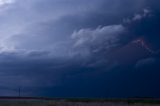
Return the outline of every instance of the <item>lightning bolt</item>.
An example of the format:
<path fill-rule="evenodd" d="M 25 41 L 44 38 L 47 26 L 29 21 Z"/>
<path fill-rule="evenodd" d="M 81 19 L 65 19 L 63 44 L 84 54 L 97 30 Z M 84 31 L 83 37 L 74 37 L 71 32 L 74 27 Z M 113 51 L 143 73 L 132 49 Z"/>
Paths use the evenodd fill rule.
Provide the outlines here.
<path fill-rule="evenodd" d="M 150 48 L 147 44 L 143 38 L 139 38 L 139 39 L 133 41 L 132 43 L 134 43 L 140 45 L 144 48 L 149 52 L 153 54 L 158 54 L 160 51 L 155 51 Z"/>

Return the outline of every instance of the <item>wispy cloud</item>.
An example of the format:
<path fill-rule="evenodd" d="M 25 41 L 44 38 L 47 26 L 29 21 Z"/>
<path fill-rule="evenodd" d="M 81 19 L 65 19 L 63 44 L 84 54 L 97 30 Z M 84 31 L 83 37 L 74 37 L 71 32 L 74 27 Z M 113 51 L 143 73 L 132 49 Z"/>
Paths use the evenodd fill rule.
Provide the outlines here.
<path fill-rule="evenodd" d="M 13 3 L 16 1 L 14 0 L 0 0 L 0 6 L 1 6 Z"/>
<path fill-rule="evenodd" d="M 148 9 L 143 9 L 143 11 L 139 13 L 137 13 L 131 18 L 126 18 L 122 21 L 125 23 L 130 23 L 134 21 L 138 21 L 143 19 L 147 17 L 151 17 L 152 15 L 152 11 Z"/>

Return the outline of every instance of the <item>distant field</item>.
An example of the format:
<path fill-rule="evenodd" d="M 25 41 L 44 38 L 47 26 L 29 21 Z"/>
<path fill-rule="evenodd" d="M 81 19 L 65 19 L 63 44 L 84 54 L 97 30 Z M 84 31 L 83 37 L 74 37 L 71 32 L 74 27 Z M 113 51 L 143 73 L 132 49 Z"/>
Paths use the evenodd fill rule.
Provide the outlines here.
<path fill-rule="evenodd" d="M 0 106 L 160 106 L 160 99 L 154 99 L 146 98 L 144 99 L 140 98 L 136 99 L 138 98 L 122 99 L 99 99 L 79 98 L 66 98 L 68 99 L 60 98 L 37 98 L 27 97 L 23 98 L 17 97 L 0 97 Z"/>

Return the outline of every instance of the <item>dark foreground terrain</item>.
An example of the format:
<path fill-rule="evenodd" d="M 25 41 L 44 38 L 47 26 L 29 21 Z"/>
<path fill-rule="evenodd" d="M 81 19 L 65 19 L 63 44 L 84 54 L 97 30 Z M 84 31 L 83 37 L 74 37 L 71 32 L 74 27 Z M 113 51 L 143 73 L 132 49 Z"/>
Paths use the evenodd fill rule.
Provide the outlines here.
<path fill-rule="evenodd" d="M 95 99 L 79 98 L 78 99 L 76 98 L 72 99 L 74 98 L 61 99 L 63 98 L 39 98 L 23 97 L 0 97 L 0 106 L 160 106 L 160 100 L 158 99 L 126 99 Z"/>

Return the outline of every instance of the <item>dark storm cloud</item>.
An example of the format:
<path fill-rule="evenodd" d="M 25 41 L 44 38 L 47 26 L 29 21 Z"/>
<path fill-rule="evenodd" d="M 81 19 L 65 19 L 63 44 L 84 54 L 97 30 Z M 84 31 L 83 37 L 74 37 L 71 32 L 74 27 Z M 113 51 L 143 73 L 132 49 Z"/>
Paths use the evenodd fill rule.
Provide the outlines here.
<path fill-rule="evenodd" d="M 20 87 L 25 90 L 25 89 L 29 89 L 34 88 L 38 89 L 42 87 L 50 87 L 61 86 L 59 85 L 63 84 L 64 80 L 66 74 L 71 72 L 73 71 L 77 72 L 73 69 L 77 69 L 77 63 L 75 60 L 74 62 L 72 61 L 58 58 L 45 57 L 44 59 L 43 55 L 47 55 L 45 54 L 47 53 L 37 53 L 37 51 L 36 50 L 36 54 L 32 52 L 32 53 L 25 54 L 7 53 L 1 54 L 0 69 L 1 70 L 0 75 L 1 76 L 0 81 L 1 91 L 5 92 L 2 90 L 6 89 L 6 95 L 7 93 L 8 95 L 7 90 L 10 91 L 17 92 L 18 87 Z M 23 92 L 27 95 L 26 96 L 30 94 L 34 94 L 31 89 L 31 91 L 29 91 Z M 14 95 L 17 93 L 12 93 L 9 95 Z M 3 62 L 2 60 L 3 58 Z"/>
<path fill-rule="evenodd" d="M 136 94 L 138 95 L 138 88 L 136 82 L 134 77 L 138 76 L 137 79 L 143 80 L 140 78 L 144 71 L 141 71 L 139 76 L 137 71 L 133 71 L 136 66 L 150 64 L 150 58 L 144 60 L 143 53 L 146 53 L 145 56 L 150 55 L 143 46 L 138 48 L 139 55 L 136 54 L 132 55 L 129 50 L 132 50 L 134 54 L 137 49 L 137 45 L 132 43 L 133 40 L 144 37 L 149 43 L 151 39 L 151 44 L 158 49 L 159 33 L 158 26 L 159 28 L 159 6 L 157 1 L 137 0 L 94 0 L 90 1 L 82 0 L 34 0 L 22 1 L 18 0 L 12 5 L 8 5 L 8 8 L 0 13 L 0 22 L 3 22 L 0 26 L 2 30 L 0 36 L 2 37 L 0 45 L 0 88 L 1 88 L 0 92 L 11 92 L 11 95 L 16 95 L 16 90 L 19 86 L 23 88 L 25 95 L 30 95 L 71 96 L 124 96 L 128 96 Z M 151 82 L 155 81 L 152 85 L 157 87 L 157 82 L 153 79 Z M 156 58 L 154 53 L 151 57 Z M 124 62 L 122 66 L 121 66 L 120 62 Z M 135 86 L 131 89 L 132 84 Z M 141 93 L 147 92 L 148 89 Z M 136 56 L 140 56 L 138 60 Z M 131 93 L 132 89 L 135 93 Z M 131 85 L 129 81 L 133 82 Z M 144 91 L 141 88 L 140 91 Z M 127 91 L 127 86 L 129 90 Z"/>
<path fill-rule="evenodd" d="M 146 59 L 145 59 L 138 61 L 135 67 L 137 68 L 144 67 L 152 66 L 152 64 L 154 64 L 156 60 L 155 58 L 148 58 Z"/>

